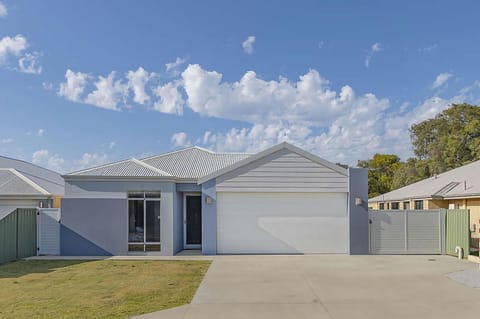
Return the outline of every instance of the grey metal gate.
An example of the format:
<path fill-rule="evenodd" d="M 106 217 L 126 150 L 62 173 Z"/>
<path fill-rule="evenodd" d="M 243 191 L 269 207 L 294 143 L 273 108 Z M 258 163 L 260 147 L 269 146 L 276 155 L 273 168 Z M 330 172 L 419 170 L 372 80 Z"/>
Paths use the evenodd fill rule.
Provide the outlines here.
<path fill-rule="evenodd" d="M 442 209 L 438 210 L 391 210 L 387 211 L 383 210 L 377 211 L 373 210 L 369 211 L 370 247 L 370 254 L 443 254 L 445 250 L 445 210 Z"/>

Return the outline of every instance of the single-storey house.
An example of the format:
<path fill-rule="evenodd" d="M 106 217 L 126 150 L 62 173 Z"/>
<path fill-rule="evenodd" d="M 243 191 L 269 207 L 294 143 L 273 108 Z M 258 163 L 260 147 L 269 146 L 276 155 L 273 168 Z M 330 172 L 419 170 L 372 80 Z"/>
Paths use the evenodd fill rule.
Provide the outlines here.
<path fill-rule="evenodd" d="M 12 208 L 60 207 L 60 199 L 64 194 L 64 181 L 60 174 L 25 161 L 6 157 L 0 155 L 0 210 L 5 211 Z"/>
<path fill-rule="evenodd" d="M 463 166 L 431 177 L 401 188 L 370 199 L 368 206 L 374 210 L 388 210 L 409 209 L 420 210 L 445 208 L 446 209 L 469 209 L 470 213 L 470 226 L 472 238 L 478 240 L 480 237 L 480 161 L 476 161 Z"/>
<path fill-rule="evenodd" d="M 61 255 L 112 255 L 145 254 L 173 255 L 185 249 L 199 249 L 204 254 L 302 254 L 313 253 L 368 254 L 367 172 L 363 169 L 346 169 L 318 157 L 288 143 L 282 143 L 255 154 L 218 153 L 195 146 L 142 159 L 129 159 L 64 175 L 67 191 L 62 201 L 61 232 Z"/>

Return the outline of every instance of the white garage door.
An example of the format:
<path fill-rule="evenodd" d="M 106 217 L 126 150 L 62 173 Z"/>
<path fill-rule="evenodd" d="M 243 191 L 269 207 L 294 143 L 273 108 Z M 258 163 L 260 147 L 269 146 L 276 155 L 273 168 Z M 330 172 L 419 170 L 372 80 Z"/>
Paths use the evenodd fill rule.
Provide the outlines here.
<path fill-rule="evenodd" d="M 348 253 L 347 206 L 347 193 L 232 193 L 226 192 L 217 194 L 217 253 L 270 253 L 274 254 L 311 253 Z"/>

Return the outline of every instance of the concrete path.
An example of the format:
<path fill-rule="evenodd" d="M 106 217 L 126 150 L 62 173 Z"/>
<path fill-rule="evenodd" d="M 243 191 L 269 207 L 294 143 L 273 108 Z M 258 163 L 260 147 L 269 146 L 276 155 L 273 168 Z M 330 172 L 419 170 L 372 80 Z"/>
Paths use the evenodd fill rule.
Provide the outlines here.
<path fill-rule="evenodd" d="M 478 265 L 444 256 L 313 256 L 220 256 L 216 257 L 190 305 L 136 317 L 144 319 L 199 319 L 232 318 L 293 319 L 312 318 L 357 319 L 434 318 L 477 318 L 480 307 L 480 290 L 465 286 L 447 277 L 446 274 L 460 270 L 478 268 Z"/>

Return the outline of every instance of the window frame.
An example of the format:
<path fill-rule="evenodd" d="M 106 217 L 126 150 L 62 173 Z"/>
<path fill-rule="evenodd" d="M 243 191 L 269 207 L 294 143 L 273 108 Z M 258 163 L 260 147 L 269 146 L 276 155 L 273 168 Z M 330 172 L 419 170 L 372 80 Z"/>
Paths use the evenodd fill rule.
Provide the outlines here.
<path fill-rule="evenodd" d="M 414 210 L 424 210 L 424 200 L 414 200 Z M 419 205 L 417 207 L 417 204 L 421 204 Z M 420 207 L 422 208 L 417 208 Z"/>
<path fill-rule="evenodd" d="M 161 208 L 161 191 L 128 191 L 127 194 L 127 253 L 132 253 L 161 252 L 162 249 L 161 244 L 161 224 L 162 219 Z M 143 201 L 143 229 L 144 227 L 143 236 L 143 242 L 130 242 L 130 231 L 129 227 L 130 217 L 130 201 Z M 159 225 L 160 237 L 158 242 L 151 242 L 147 241 L 146 220 L 147 202 L 159 202 L 160 214 L 158 220 Z M 152 246 L 155 245 L 159 245 L 160 249 L 158 250 L 148 250 L 146 246 Z M 143 246 L 143 250 L 130 250 L 130 246 Z M 152 195 L 153 194 L 158 194 L 158 197 L 150 197 L 146 194 Z M 144 193 L 142 197 L 140 197 L 140 193 Z"/>

